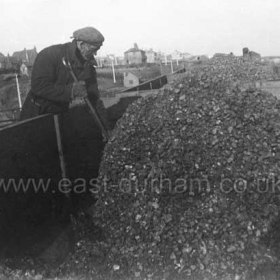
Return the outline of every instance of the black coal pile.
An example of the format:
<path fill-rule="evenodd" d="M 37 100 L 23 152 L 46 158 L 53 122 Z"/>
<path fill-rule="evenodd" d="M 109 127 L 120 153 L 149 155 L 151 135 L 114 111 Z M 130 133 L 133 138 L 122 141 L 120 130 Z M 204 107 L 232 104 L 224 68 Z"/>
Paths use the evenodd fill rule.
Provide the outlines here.
<path fill-rule="evenodd" d="M 267 263 L 274 265 L 278 263 L 278 259 L 263 241 L 278 218 L 279 208 L 279 194 L 278 185 L 280 158 L 280 103 L 270 94 L 254 89 L 241 90 L 240 82 L 254 80 L 255 73 L 249 75 L 245 67 L 235 72 L 236 67 L 211 64 L 162 89 L 158 95 L 139 100 L 132 105 L 117 124 L 112 140 L 106 146 L 100 170 L 100 185 L 95 186 L 100 195 L 95 212 L 95 222 L 101 226 L 107 235 L 105 267 L 113 279 L 254 279 L 254 272 Z"/>
<path fill-rule="evenodd" d="M 219 58 L 221 57 L 213 57 L 209 63 L 214 69 L 219 71 L 223 73 L 223 75 L 230 75 L 233 79 L 244 82 L 272 79 L 274 74 L 272 67 L 269 64 L 258 61 L 247 61 L 242 58 L 244 57 L 239 57 L 228 55 L 230 56 Z"/>
<path fill-rule="evenodd" d="M 207 62 L 202 65 L 199 65 L 199 68 L 194 70 L 203 73 L 207 73 L 211 72 L 211 75 L 215 75 L 221 80 L 230 79 L 232 83 L 247 84 L 252 85 L 257 82 L 268 80 L 272 80 L 277 78 L 273 70 L 273 67 L 267 63 L 265 63 L 258 61 L 244 61 L 243 57 L 238 57 L 229 55 L 222 57 L 214 57 Z M 193 69 L 190 71 L 193 72 Z"/>

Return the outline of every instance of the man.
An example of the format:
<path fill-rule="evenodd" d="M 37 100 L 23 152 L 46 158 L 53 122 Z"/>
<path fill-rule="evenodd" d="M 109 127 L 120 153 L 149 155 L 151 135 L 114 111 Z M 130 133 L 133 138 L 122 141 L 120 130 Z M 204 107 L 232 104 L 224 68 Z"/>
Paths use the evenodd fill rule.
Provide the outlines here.
<path fill-rule="evenodd" d="M 102 34 L 96 29 L 92 27 L 87 27 L 77 30 L 73 34 L 74 41 L 65 44 L 55 45 L 43 49 L 37 56 L 33 66 L 31 81 L 31 88 L 23 106 L 20 118 L 22 120 L 48 113 L 57 114 L 62 113 L 67 111 L 72 100 L 76 98 L 88 97 L 91 103 L 94 107 L 98 107 L 105 122 L 104 114 L 105 110 L 99 95 L 95 67 L 96 63 L 94 56 L 103 44 L 104 38 Z M 77 78 L 78 82 L 75 81 L 69 68 L 69 64 Z"/>
<path fill-rule="evenodd" d="M 52 114 L 60 114 L 68 111 L 71 101 L 77 98 L 81 98 L 88 97 L 89 101 L 97 110 L 106 127 L 105 109 L 103 103 L 100 99 L 96 76 L 95 65 L 97 64 L 94 57 L 104 42 L 104 37 L 98 30 L 92 27 L 87 27 L 77 30 L 73 34 L 73 41 L 68 43 L 50 46 L 42 50 L 37 56 L 33 66 L 31 78 L 31 89 L 28 94 L 22 109 L 20 119 L 22 120 L 31 118 L 40 115 L 49 113 Z M 64 213 L 60 216 L 68 216 L 69 210 L 73 207 L 71 199 L 64 200 L 64 194 L 61 199 L 62 194 L 58 193 L 55 198 L 64 201 L 56 204 L 62 204 L 62 210 L 58 209 Z"/>

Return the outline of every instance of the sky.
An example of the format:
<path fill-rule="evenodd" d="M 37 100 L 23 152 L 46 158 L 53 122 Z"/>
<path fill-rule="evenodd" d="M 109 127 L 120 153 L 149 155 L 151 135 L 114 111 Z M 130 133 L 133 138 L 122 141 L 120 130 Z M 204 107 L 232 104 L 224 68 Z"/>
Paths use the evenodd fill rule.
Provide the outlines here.
<path fill-rule="evenodd" d="M 37 51 L 54 44 L 69 42 L 73 31 L 88 26 L 92 26 L 98 29 L 105 36 L 105 41 L 98 55 L 116 54 L 120 56 L 136 42 L 141 49 L 151 49 L 169 54 L 176 50 L 194 55 L 200 55 L 205 54 L 211 56 L 216 53 L 228 53 L 232 52 L 236 55 L 241 55 L 243 46 L 264 56 L 280 56 L 280 0 L 274 0 L 97 0 L 0 0 L 1 15 L 0 20 L 0 52 L 6 55 L 25 48 L 29 49 L 36 46 Z"/>

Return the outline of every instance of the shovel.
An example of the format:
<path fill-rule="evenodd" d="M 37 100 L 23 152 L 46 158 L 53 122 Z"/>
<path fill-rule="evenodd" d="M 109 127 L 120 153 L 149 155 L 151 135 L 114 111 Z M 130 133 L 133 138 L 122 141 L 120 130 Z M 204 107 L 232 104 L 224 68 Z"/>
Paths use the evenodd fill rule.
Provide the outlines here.
<path fill-rule="evenodd" d="M 92 105 L 87 96 L 84 99 L 92 114 L 97 124 L 101 130 L 102 132 L 103 139 L 106 143 L 109 139 L 109 132 L 108 132 L 94 107 Z M 69 70 L 71 75 L 74 80 L 74 82 L 78 82 L 78 80 L 75 74 L 69 61 L 66 61 L 65 56 L 64 58 L 63 56 L 62 61 L 65 67 Z"/>

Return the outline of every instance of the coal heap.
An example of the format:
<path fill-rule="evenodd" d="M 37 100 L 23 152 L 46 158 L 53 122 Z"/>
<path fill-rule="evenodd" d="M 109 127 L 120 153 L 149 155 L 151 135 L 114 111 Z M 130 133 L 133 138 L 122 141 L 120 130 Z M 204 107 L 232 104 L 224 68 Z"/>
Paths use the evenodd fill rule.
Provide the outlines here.
<path fill-rule="evenodd" d="M 270 232 L 279 212 L 279 192 L 277 183 L 280 173 L 280 102 L 270 94 L 257 89 L 243 86 L 261 79 L 265 79 L 270 75 L 261 65 L 244 62 L 240 58 L 230 57 L 223 60 L 213 59 L 207 64 L 189 71 L 185 77 L 161 89 L 158 95 L 138 100 L 130 106 L 115 128 L 113 137 L 106 147 L 100 169 L 100 184 L 98 188 L 99 200 L 96 206 L 94 220 L 106 233 L 106 267 L 113 279 L 249 279 L 258 268 L 265 263 L 276 264 L 278 259 L 263 240 Z"/>

